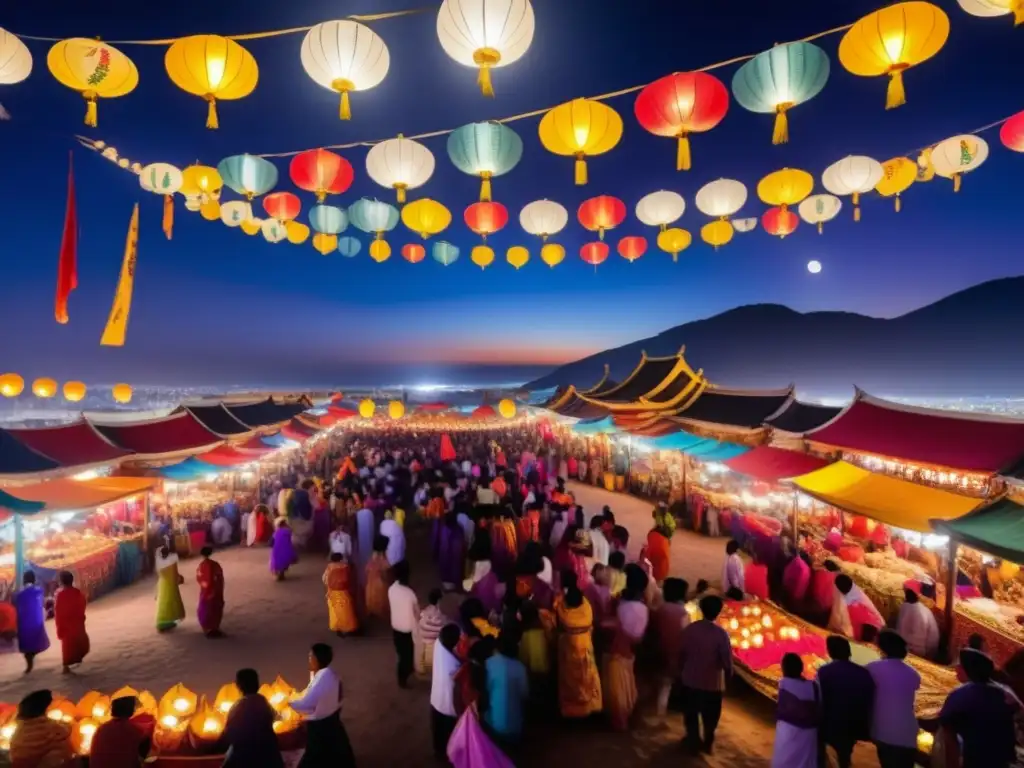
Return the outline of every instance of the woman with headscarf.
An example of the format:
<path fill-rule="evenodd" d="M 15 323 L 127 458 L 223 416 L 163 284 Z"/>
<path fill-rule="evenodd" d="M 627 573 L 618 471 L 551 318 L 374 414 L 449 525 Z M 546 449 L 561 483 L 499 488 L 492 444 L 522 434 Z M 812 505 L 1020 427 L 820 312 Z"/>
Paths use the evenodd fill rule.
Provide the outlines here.
<path fill-rule="evenodd" d="M 563 594 L 556 598 L 555 613 L 557 624 L 558 694 L 560 710 L 563 717 L 572 718 L 584 718 L 601 710 L 603 705 L 601 682 L 596 663 L 593 646 L 593 613 L 590 605 L 577 585 L 575 573 L 568 571 L 562 575 Z"/>
<path fill-rule="evenodd" d="M 648 584 L 648 575 L 637 564 L 628 564 L 626 568 L 626 587 L 622 594 L 616 611 L 614 635 L 609 652 L 605 658 L 603 679 L 604 683 L 604 704 L 613 729 L 623 731 L 628 729 L 629 721 L 637 700 L 637 689 L 634 671 L 635 648 L 643 639 L 649 620 L 649 610 L 644 602 L 644 593 Z"/>
<path fill-rule="evenodd" d="M 377 535 L 374 540 L 372 556 L 366 566 L 365 577 L 365 606 L 367 615 L 388 621 L 390 617 L 390 610 L 388 596 L 388 575 L 390 566 L 386 554 L 388 543 L 387 536 Z"/>
<path fill-rule="evenodd" d="M 172 629 L 185 618 L 185 610 L 180 591 L 180 585 L 184 583 L 184 577 L 178 573 L 178 554 L 170 552 L 169 547 L 165 546 L 158 551 L 156 558 L 155 567 L 157 575 L 157 601 L 156 624 L 158 631 L 163 632 Z"/>

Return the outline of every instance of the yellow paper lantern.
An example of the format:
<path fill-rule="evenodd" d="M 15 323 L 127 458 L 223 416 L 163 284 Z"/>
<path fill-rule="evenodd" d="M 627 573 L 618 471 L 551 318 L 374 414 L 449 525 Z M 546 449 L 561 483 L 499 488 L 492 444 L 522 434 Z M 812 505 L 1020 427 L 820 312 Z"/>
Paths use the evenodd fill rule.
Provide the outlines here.
<path fill-rule="evenodd" d="M 127 404 L 131 402 L 133 395 L 133 389 L 129 384 L 119 383 L 112 388 L 112 396 L 115 402 L 121 404 Z"/>
<path fill-rule="evenodd" d="M 424 198 L 409 203 L 401 209 L 401 219 L 405 226 L 425 239 L 440 233 L 450 225 L 452 218 L 450 211 L 443 204 L 428 198 Z"/>
<path fill-rule="evenodd" d="M 514 401 L 506 398 L 501 400 L 498 405 L 498 411 L 501 416 L 507 419 L 511 419 L 515 417 L 517 410 L 516 405 Z"/>
<path fill-rule="evenodd" d="M 62 697 L 55 697 L 51 704 L 47 710 L 47 716 L 52 720 L 66 723 L 70 723 L 78 718 L 78 709 L 76 705 L 69 700 Z"/>
<path fill-rule="evenodd" d="M 221 220 L 221 206 L 219 202 L 211 199 L 201 204 L 199 211 L 202 217 L 209 221 L 216 221 Z"/>
<path fill-rule="evenodd" d="M 524 246 L 513 246 L 508 249 L 506 256 L 506 261 L 517 270 L 529 262 L 529 252 Z"/>
<path fill-rule="evenodd" d="M 890 77 L 887 93 L 886 110 L 903 105 L 906 101 L 902 76 L 904 71 L 929 59 L 939 52 L 946 42 L 950 28 L 948 16 L 942 9 L 930 3 L 915 0 L 885 7 L 860 19 L 846 32 L 840 43 L 838 53 L 841 64 L 853 74 L 868 77 L 886 75 Z"/>
<path fill-rule="evenodd" d="M 44 377 L 35 379 L 32 384 L 32 392 L 37 397 L 45 399 L 55 397 L 57 390 L 57 383 L 54 379 Z"/>
<path fill-rule="evenodd" d="M 193 35 L 176 40 L 168 49 L 165 55 L 165 68 L 170 78 L 175 85 L 186 92 L 204 98 L 208 103 L 207 129 L 219 128 L 216 100 L 233 100 L 248 96 L 254 89 L 258 81 L 258 66 L 252 55 L 236 41 L 217 35 Z"/>
<path fill-rule="evenodd" d="M 222 714 L 227 715 L 236 702 L 242 698 L 240 690 L 235 683 L 228 683 L 220 688 L 214 702 L 213 708 Z"/>
<path fill-rule="evenodd" d="M 918 174 L 918 168 L 916 163 L 907 157 L 897 157 L 882 163 L 883 175 L 874 188 L 882 197 L 895 197 L 895 209 L 897 213 L 901 210 L 901 200 L 900 195 L 916 182 Z"/>
<path fill-rule="evenodd" d="M 771 206 L 778 206 L 785 210 L 791 205 L 796 205 L 810 194 L 814 185 L 814 178 L 810 173 L 797 169 L 785 168 L 769 174 L 760 180 L 757 187 L 758 196 L 762 201 Z"/>
<path fill-rule="evenodd" d="M 202 696 L 196 710 L 189 723 L 189 728 L 194 741 L 209 743 L 218 741 L 224 728 L 226 720 L 225 715 L 209 705 L 206 698 Z"/>
<path fill-rule="evenodd" d="M 734 229 L 728 220 L 717 220 L 703 226 L 701 230 L 701 238 L 716 249 L 730 242 L 733 237 Z"/>
<path fill-rule="evenodd" d="M 85 384 L 79 381 L 69 381 L 63 385 L 62 390 L 64 399 L 69 402 L 79 402 L 84 399 L 87 390 Z"/>
<path fill-rule="evenodd" d="M 394 400 L 388 403 L 388 414 L 391 419 L 398 420 L 404 416 L 405 412 L 405 406 L 403 402 L 398 400 Z"/>
<path fill-rule="evenodd" d="M 285 224 L 286 235 L 289 242 L 293 244 L 301 244 L 308 239 L 311 231 L 307 225 L 294 221 L 290 221 Z"/>
<path fill-rule="evenodd" d="M 71 745 L 76 755 L 85 756 L 90 755 L 92 741 L 95 734 L 98 729 L 100 724 L 98 720 L 94 718 L 83 718 L 73 726 L 71 737 Z"/>
<path fill-rule="evenodd" d="M 100 41 L 83 38 L 70 38 L 54 44 L 48 53 L 47 62 L 50 71 L 57 81 L 68 88 L 79 92 L 88 104 L 84 123 L 90 127 L 96 127 L 98 114 L 97 103 L 98 98 L 116 98 L 132 92 L 138 84 L 139 78 L 136 66 L 126 55 L 116 48 Z"/>
<path fill-rule="evenodd" d="M 13 398 L 19 396 L 24 390 L 25 383 L 23 377 L 14 373 L 7 373 L 0 376 L 0 395 L 6 398 Z"/>
<path fill-rule="evenodd" d="M 553 154 L 575 157 L 575 184 L 580 185 L 588 183 L 586 157 L 603 154 L 614 148 L 621 138 L 623 129 L 622 119 L 616 111 L 602 102 L 580 98 L 555 107 L 546 112 L 539 125 L 539 137 L 544 147 Z"/>
<path fill-rule="evenodd" d="M 678 254 L 687 248 L 692 243 L 692 237 L 688 231 L 678 228 L 669 228 L 659 232 L 657 239 L 657 244 L 660 249 L 672 255 L 673 261 L 676 262 L 678 258 Z"/>
<path fill-rule="evenodd" d="M 314 248 L 323 255 L 327 255 L 333 252 L 337 247 L 337 236 L 332 234 L 317 233 L 313 237 L 312 243 Z"/>
<path fill-rule="evenodd" d="M 84 718 L 92 718 L 97 721 L 101 721 L 109 718 L 110 714 L 111 698 L 97 691 L 90 691 L 83 696 L 79 701 L 77 707 L 79 717 Z"/>
<path fill-rule="evenodd" d="M 391 255 L 391 248 L 387 241 L 380 239 L 376 239 L 370 242 L 368 251 L 371 258 L 377 263 L 381 263 L 387 260 Z"/>
<path fill-rule="evenodd" d="M 472 249 L 470 257 L 473 263 L 483 269 L 492 264 L 495 259 L 495 252 L 491 247 L 484 245 L 477 245 Z"/>
<path fill-rule="evenodd" d="M 566 254 L 565 248 L 561 245 L 556 243 L 546 243 L 541 247 L 540 258 L 545 264 L 552 268 L 564 261 Z"/>
<path fill-rule="evenodd" d="M 180 683 L 170 688 L 159 701 L 158 710 L 161 717 L 169 714 L 175 716 L 179 721 L 192 715 L 196 710 L 198 699 L 197 695 Z"/>
<path fill-rule="evenodd" d="M 252 218 L 245 220 L 241 223 L 240 227 L 245 234 L 252 236 L 261 233 L 262 229 L 263 220 L 258 218 Z"/>
<path fill-rule="evenodd" d="M 368 419 L 374 416 L 376 406 L 372 399 L 367 398 L 360 402 L 358 408 L 359 415 L 363 418 Z"/>
<path fill-rule="evenodd" d="M 214 199 L 218 197 L 223 185 L 223 181 L 217 169 L 213 167 L 197 164 L 193 164 L 182 170 L 182 179 L 179 191 L 186 196 L 199 196 L 203 202 L 210 198 Z"/>

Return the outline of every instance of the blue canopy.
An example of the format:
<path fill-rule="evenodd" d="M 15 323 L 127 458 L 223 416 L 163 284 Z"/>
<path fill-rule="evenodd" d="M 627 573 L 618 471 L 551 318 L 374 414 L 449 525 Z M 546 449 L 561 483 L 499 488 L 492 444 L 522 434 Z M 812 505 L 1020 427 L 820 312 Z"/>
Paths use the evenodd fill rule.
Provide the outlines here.
<path fill-rule="evenodd" d="M 615 434 L 620 430 L 615 426 L 612 415 L 609 415 L 602 418 L 581 420 L 572 426 L 573 431 L 584 435 Z"/>
<path fill-rule="evenodd" d="M 261 442 L 269 447 L 278 448 L 284 447 L 291 442 L 290 439 L 278 432 L 270 435 L 261 436 Z"/>
<path fill-rule="evenodd" d="M 161 476 L 177 482 L 186 482 L 203 478 L 212 474 L 216 475 L 234 468 L 230 467 L 222 467 L 191 457 L 180 462 L 157 469 L 157 473 Z"/>
<path fill-rule="evenodd" d="M 714 446 L 703 446 L 699 449 L 694 451 L 685 451 L 689 455 L 694 456 L 706 462 L 713 461 L 726 461 L 746 453 L 751 449 L 746 446 L 732 443 L 719 443 Z"/>
<path fill-rule="evenodd" d="M 30 514 L 38 512 L 44 509 L 46 505 L 44 502 L 25 500 L 13 496 L 0 489 L 0 509 L 22 514 Z"/>
<path fill-rule="evenodd" d="M 748 452 L 750 448 L 738 444 L 720 441 L 683 432 L 657 437 L 646 440 L 655 450 L 677 450 L 704 461 L 725 461 Z"/>
<path fill-rule="evenodd" d="M 719 442 L 684 432 L 679 432 L 653 438 L 646 438 L 647 442 L 656 450 L 678 450 L 686 452 L 690 449 L 703 443 L 709 442 L 717 444 Z"/>

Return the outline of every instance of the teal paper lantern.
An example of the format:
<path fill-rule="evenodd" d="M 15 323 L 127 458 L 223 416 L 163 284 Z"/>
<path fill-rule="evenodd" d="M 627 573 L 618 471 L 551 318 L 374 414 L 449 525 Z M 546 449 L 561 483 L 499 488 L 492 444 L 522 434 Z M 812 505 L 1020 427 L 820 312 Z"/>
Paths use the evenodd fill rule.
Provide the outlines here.
<path fill-rule="evenodd" d="M 503 124 L 494 122 L 470 123 L 460 127 L 450 134 L 447 143 L 447 150 L 452 163 L 463 173 L 481 177 L 480 201 L 491 201 L 491 178 L 510 172 L 522 158 L 523 142 L 515 131 Z"/>
<path fill-rule="evenodd" d="M 320 204 L 312 207 L 309 212 L 309 220 L 312 227 L 317 233 L 336 235 L 346 230 L 349 223 L 349 218 L 345 210 L 337 206 Z"/>
<path fill-rule="evenodd" d="M 788 110 L 816 96 L 824 87 L 829 77 L 830 63 L 827 54 L 818 46 L 805 42 L 795 42 L 776 46 L 759 54 L 742 66 L 733 77 L 732 88 L 735 99 L 744 109 L 759 113 L 776 113 L 776 118 L 773 136 L 773 145 L 788 142 Z"/>
<path fill-rule="evenodd" d="M 245 198 L 250 200 L 269 191 L 278 183 L 278 170 L 274 164 L 263 158 L 246 154 L 227 157 L 217 165 L 218 172 L 226 186 Z"/>
<path fill-rule="evenodd" d="M 339 239 L 337 249 L 341 255 L 350 258 L 354 257 L 361 251 L 361 242 L 355 238 L 350 236 L 346 236 Z"/>
<path fill-rule="evenodd" d="M 351 224 L 361 231 L 378 235 L 383 232 L 392 230 L 397 224 L 400 217 L 399 212 L 393 205 L 369 198 L 362 198 L 350 206 L 348 210 L 348 217 Z"/>
<path fill-rule="evenodd" d="M 459 257 L 459 248 L 456 246 L 446 241 L 436 241 L 432 247 L 432 258 L 444 266 L 448 266 L 454 263 Z"/>

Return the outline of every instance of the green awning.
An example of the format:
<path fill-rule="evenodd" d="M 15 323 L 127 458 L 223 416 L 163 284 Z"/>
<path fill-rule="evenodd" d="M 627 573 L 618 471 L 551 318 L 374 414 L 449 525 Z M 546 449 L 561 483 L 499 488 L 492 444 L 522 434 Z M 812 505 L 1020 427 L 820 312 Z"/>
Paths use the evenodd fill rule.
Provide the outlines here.
<path fill-rule="evenodd" d="M 935 529 L 949 536 L 957 542 L 1016 563 L 1024 563 L 1024 506 L 1005 498 L 961 518 L 947 521 L 932 521 Z"/>

